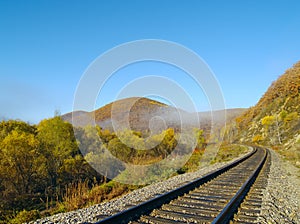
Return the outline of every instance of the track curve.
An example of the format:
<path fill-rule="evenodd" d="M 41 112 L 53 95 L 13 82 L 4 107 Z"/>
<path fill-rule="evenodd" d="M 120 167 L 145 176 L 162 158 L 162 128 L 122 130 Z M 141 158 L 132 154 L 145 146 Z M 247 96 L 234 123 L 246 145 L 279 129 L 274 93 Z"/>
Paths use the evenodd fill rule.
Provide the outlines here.
<path fill-rule="evenodd" d="M 210 173 L 205 176 L 183 186 L 149 200 L 110 217 L 99 221 L 98 224 L 121 223 L 130 223 L 134 224 L 153 223 L 157 224 L 162 223 L 228 223 L 235 213 L 248 192 L 250 188 L 255 181 L 267 158 L 268 154 L 268 150 L 256 146 L 252 153 L 230 164 Z"/>

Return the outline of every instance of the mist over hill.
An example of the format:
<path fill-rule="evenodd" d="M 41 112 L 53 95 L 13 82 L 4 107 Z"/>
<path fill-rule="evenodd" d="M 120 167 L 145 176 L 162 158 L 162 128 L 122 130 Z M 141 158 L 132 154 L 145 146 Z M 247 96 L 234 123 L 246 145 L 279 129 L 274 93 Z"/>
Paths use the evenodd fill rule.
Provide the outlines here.
<path fill-rule="evenodd" d="M 212 126 L 222 127 L 226 122 L 231 120 L 246 110 L 241 108 L 235 109 L 229 109 L 225 111 L 211 111 L 195 113 L 190 113 L 154 100 L 142 97 L 132 97 L 130 98 L 122 99 L 108 104 L 94 111 L 89 112 L 81 111 L 77 111 L 73 112 L 73 121 L 72 118 L 72 112 L 61 116 L 63 119 L 71 123 L 75 126 L 84 126 L 95 123 L 105 129 L 113 130 L 121 126 L 130 129 L 143 132 L 151 130 L 155 132 L 159 132 L 168 128 L 173 128 L 176 130 L 187 127 L 195 127 L 203 129 L 208 132 Z M 226 119 L 224 119 L 224 113 L 226 113 Z"/>

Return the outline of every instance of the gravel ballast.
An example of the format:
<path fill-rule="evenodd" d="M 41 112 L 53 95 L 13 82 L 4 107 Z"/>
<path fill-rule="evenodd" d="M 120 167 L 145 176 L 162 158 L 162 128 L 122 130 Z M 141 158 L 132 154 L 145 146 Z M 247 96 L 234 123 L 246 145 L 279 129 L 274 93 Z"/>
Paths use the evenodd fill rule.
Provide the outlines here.
<path fill-rule="evenodd" d="M 299 205 L 300 201 L 299 190 L 300 182 L 299 177 L 296 176 L 296 168 L 287 162 L 282 160 L 278 154 L 272 150 L 270 150 L 271 156 L 271 164 L 267 187 L 264 192 L 263 202 L 262 203 L 261 214 L 258 220 L 259 223 L 269 224 L 272 223 L 300 223 L 300 210 Z"/>

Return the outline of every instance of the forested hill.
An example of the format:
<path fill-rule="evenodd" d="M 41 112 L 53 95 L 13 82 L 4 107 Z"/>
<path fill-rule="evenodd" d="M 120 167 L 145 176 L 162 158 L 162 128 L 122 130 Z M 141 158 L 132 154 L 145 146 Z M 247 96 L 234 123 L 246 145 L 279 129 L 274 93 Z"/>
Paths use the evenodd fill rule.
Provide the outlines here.
<path fill-rule="evenodd" d="M 288 112 L 293 112 L 297 111 L 299 113 L 300 104 L 299 106 L 300 81 L 300 61 L 293 66 L 293 67 L 289 69 L 275 81 L 271 85 L 266 92 L 261 98 L 258 103 L 247 111 L 241 116 L 241 120 L 240 125 L 247 125 L 253 120 L 251 119 L 261 118 L 261 116 L 273 114 L 279 111 L 285 110 Z"/>
<path fill-rule="evenodd" d="M 113 112 L 113 116 L 125 124 L 128 117 L 129 119 L 130 129 L 143 132 L 149 130 L 150 123 L 160 130 L 160 131 L 166 128 L 174 128 L 175 130 L 183 125 L 191 127 L 195 126 L 199 118 L 200 124 L 200 128 L 205 131 L 209 131 L 212 125 L 212 114 L 213 112 L 214 124 L 218 127 L 222 127 L 227 122 L 232 120 L 246 110 L 242 108 L 226 109 L 226 120 L 224 121 L 223 117 L 224 111 L 211 111 L 195 113 L 190 113 L 154 100 L 142 97 L 132 97 L 119 100 L 108 104 L 92 112 L 78 111 L 73 112 L 73 118 L 76 122 L 72 121 L 72 113 L 68 113 L 62 116 L 62 119 L 71 123 L 75 126 L 85 126 L 88 124 L 93 124 L 93 121 L 104 129 L 108 129 L 113 131 L 112 124 L 112 110 Z M 163 125 L 165 127 L 159 127 Z M 156 117 L 157 119 L 152 119 Z"/>
<path fill-rule="evenodd" d="M 132 98 L 121 99 L 114 102 L 108 104 L 96 110 L 91 112 L 81 111 L 76 111 L 72 112 L 62 115 L 62 119 L 71 123 L 72 123 L 72 116 L 79 121 L 81 120 L 82 121 L 82 125 L 84 125 L 90 121 L 90 120 L 95 118 L 96 122 L 104 122 L 107 120 L 111 119 L 111 111 L 113 103 L 114 105 L 114 110 L 122 115 L 129 112 L 140 113 L 141 108 L 149 108 L 150 111 L 156 110 L 161 107 L 165 107 L 168 106 L 164 104 L 147 98 L 130 97 Z M 132 103 L 135 107 L 131 109 L 131 111 L 126 110 L 128 105 L 132 105 Z"/>
<path fill-rule="evenodd" d="M 87 124 L 91 124 L 93 120 L 104 129 L 112 129 L 112 110 L 113 112 L 113 116 L 119 120 L 125 123 L 128 115 L 131 130 L 132 129 L 135 130 L 142 131 L 148 128 L 149 124 L 149 119 L 156 115 L 163 114 L 170 112 L 175 112 L 177 109 L 157 101 L 142 97 L 132 97 L 130 98 L 122 99 L 108 104 L 96 110 L 91 112 L 77 111 L 73 113 L 73 120 L 75 116 L 75 121 L 72 121 L 72 113 L 69 113 L 62 116 L 62 119 L 69 122 L 74 124 L 76 126 L 86 126 Z"/>
<path fill-rule="evenodd" d="M 299 118 L 300 110 L 300 60 L 293 67 L 289 69 L 275 81 L 271 85 L 255 106 L 249 109 L 235 120 L 228 130 L 228 139 L 233 139 L 241 141 L 275 146 L 283 150 L 287 156 L 293 157 L 291 159 L 296 161 L 300 159 L 300 154 L 299 150 L 300 146 L 300 116 Z"/>

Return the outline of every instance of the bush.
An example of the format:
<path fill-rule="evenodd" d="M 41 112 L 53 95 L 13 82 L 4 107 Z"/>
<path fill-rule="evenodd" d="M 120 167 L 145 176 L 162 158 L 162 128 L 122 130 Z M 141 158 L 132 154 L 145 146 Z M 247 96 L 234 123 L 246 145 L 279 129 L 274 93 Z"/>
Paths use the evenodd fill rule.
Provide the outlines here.
<path fill-rule="evenodd" d="M 252 142 L 257 143 L 258 143 L 264 140 L 264 138 L 260 135 L 256 135 L 252 138 Z"/>
<path fill-rule="evenodd" d="M 16 217 L 11 220 L 10 219 L 10 223 L 15 224 L 23 223 L 35 220 L 40 218 L 41 217 L 39 211 L 35 210 L 28 211 L 24 210 L 20 212 L 16 215 Z"/>

